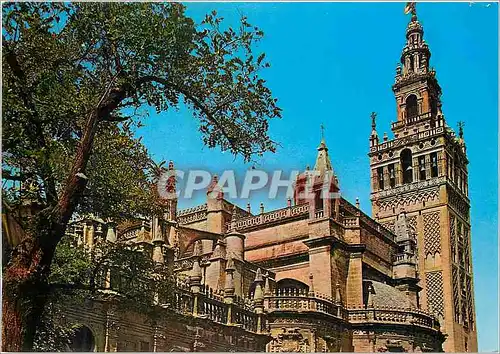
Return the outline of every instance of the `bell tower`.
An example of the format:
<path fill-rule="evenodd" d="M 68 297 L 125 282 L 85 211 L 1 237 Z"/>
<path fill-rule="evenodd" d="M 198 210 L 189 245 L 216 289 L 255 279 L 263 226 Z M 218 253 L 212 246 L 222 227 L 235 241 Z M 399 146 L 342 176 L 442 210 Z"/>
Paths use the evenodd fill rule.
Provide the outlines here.
<path fill-rule="evenodd" d="M 393 136 L 391 140 L 386 133 L 379 139 L 376 127 L 376 113 L 371 114 L 372 127 L 369 139 L 370 150 L 371 190 L 372 213 L 374 218 L 394 233 L 399 213 L 406 213 L 407 224 L 417 236 L 417 270 L 421 291 L 420 296 L 422 308 L 435 314 L 440 320 L 443 332 L 448 336 L 442 348 L 448 352 L 477 352 L 477 339 L 471 258 L 470 203 L 468 196 L 468 162 L 463 134 L 463 123 L 459 123 L 458 137 L 447 124 L 441 109 L 441 91 L 434 69 L 429 66 L 431 54 L 428 46 L 423 38 L 424 30 L 417 17 L 415 3 L 408 3 L 405 12 L 412 15 L 406 30 L 406 42 L 401 55 L 400 62 L 396 69 L 395 82 L 392 87 L 396 101 L 396 121 L 391 124 Z"/>

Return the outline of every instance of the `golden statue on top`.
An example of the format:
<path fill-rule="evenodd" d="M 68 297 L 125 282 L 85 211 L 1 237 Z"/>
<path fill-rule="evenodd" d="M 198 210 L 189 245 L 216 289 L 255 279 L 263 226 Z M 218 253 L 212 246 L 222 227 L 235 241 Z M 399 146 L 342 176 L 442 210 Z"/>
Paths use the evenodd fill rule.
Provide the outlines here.
<path fill-rule="evenodd" d="M 406 14 L 410 13 L 414 16 L 416 16 L 416 2 L 407 2 L 405 7 L 404 12 Z"/>

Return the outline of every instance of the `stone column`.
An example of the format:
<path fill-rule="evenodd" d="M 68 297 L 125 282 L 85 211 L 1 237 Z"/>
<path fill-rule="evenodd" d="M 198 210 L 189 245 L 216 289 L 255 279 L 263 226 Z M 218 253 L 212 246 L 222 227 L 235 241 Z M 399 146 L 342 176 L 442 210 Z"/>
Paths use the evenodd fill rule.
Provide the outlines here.
<path fill-rule="evenodd" d="M 347 297 L 346 302 L 349 307 L 359 307 L 363 304 L 363 300 L 362 267 L 362 253 L 357 252 L 355 253 L 351 253 L 348 260 L 349 264 L 347 280 Z"/>

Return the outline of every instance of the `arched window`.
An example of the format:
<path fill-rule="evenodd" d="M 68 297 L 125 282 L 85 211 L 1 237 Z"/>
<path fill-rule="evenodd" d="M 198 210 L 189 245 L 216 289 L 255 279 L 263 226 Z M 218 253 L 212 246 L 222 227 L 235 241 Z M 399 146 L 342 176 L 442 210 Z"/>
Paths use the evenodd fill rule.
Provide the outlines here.
<path fill-rule="evenodd" d="M 411 95 L 407 97 L 406 102 L 406 106 L 407 118 L 409 118 L 416 117 L 418 114 L 418 109 L 417 98 L 415 95 Z"/>
<path fill-rule="evenodd" d="M 400 157 L 401 159 L 401 163 L 403 175 L 403 183 L 411 183 L 413 180 L 413 176 L 412 157 L 412 153 L 410 149 L 404 149 L 401 153 Z"/>
<path fill-rule="evenodd" d="M 77 352 L 93 352 L 95 348 L 95 341 L 94 336 L 92 332 L 89 328 L 85 326 L 80 326 L 75 332 L 71 340 L 70 345 L 70 351 Z"/>

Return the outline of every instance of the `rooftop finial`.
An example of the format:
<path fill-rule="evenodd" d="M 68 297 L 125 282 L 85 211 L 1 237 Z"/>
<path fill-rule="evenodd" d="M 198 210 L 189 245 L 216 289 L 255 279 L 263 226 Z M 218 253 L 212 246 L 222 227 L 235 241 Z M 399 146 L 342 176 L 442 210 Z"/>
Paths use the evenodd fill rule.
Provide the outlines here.
<path fill-rule="evenodd" d="M 459 138 L 462 139 L 463 139 L 463 128 L 465 124 L 463 121 L 459 121 L 458 123 L 459 133 Z"/>
<path fill-rule="evenodd" d="M 372 130 L 375 130 L 376 128 L 376 118 L 377 114 L 376 112 L 372 112 L 370 116 L 372 120 Z"/>
<path fill-rule="evenodd" d="M 322 122 L 320 126 L 321 132 L 321 140 L 324 140 L 324 132 L 325 128 Z"/>
<path fill-rule="evenodd" d="M 415 19 L 416 17 L 416 3 L 414 2 L 407 2 L 404 11 L 404 13 L 407 14 L 411 13 L 412 15 L 412 21 L 414 17 Z"/>

